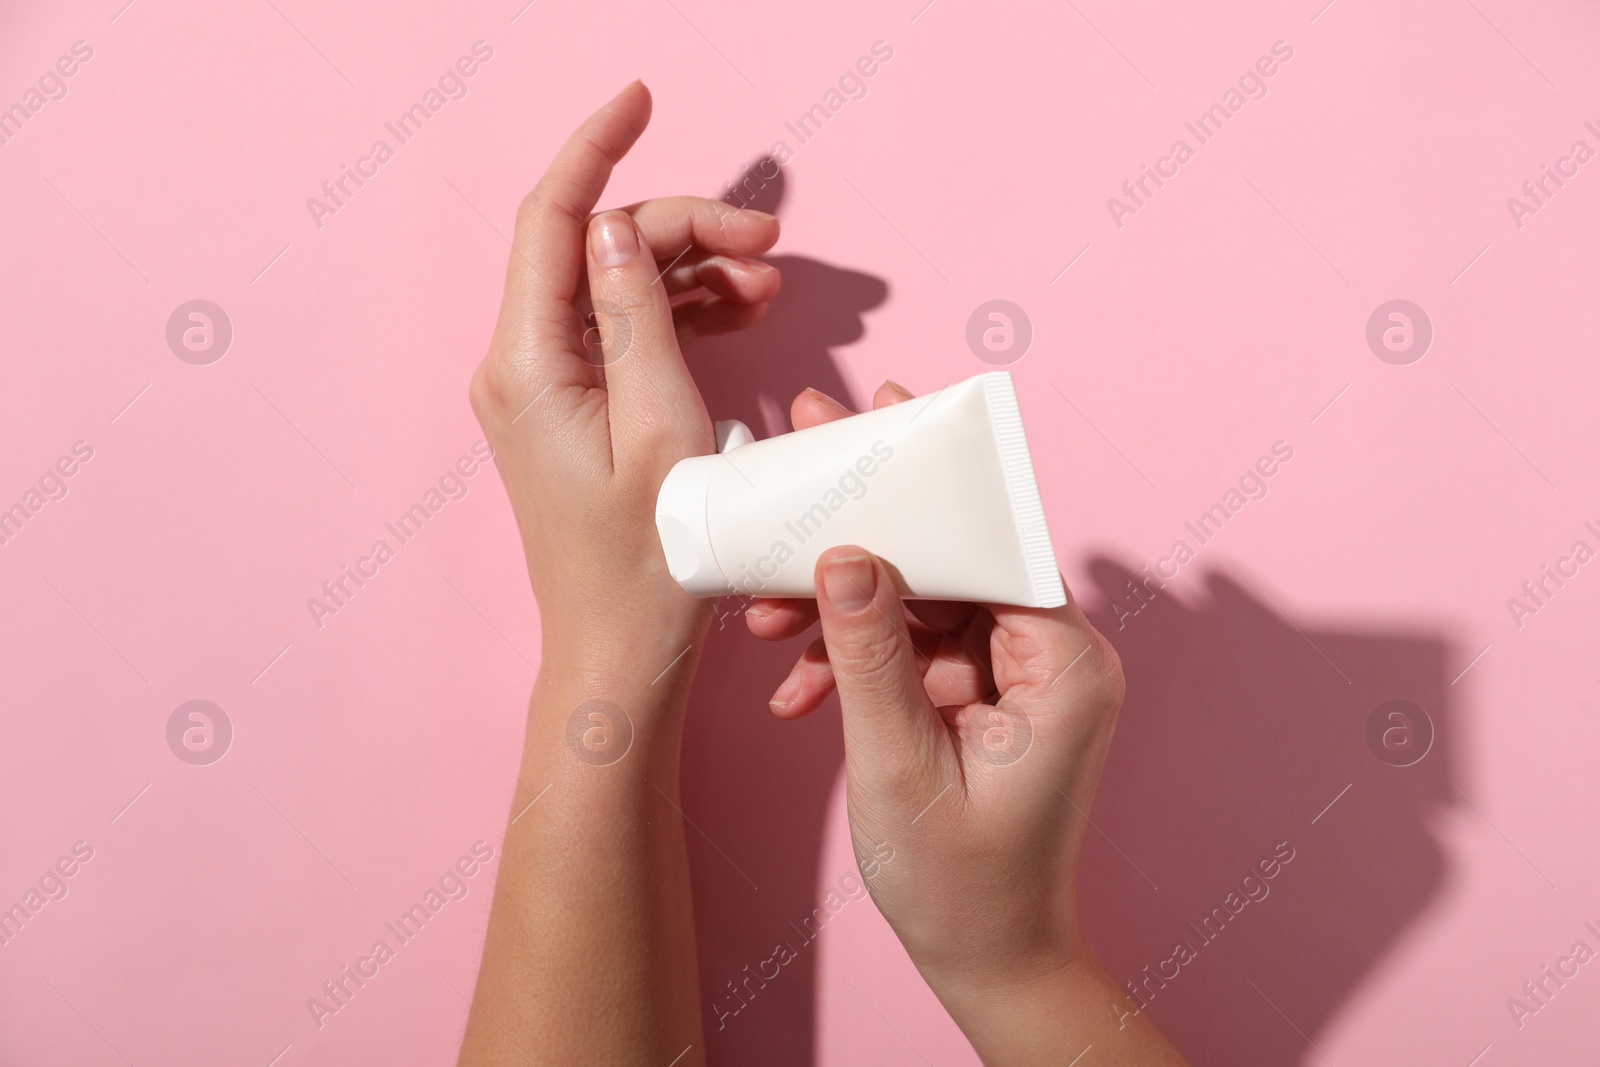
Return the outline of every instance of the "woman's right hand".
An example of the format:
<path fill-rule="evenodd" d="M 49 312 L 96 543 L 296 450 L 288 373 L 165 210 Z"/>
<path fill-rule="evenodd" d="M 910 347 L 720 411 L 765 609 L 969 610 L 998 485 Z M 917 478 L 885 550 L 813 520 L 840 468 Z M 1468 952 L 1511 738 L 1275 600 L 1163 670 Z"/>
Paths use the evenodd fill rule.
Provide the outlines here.
<path fill-rule="evenodd" d="M 817 601 L 757 601 L 748 614 L 751 630 L 767 639 L 791 636 L 820 616 L 822 638 L 807 651 L 773 699 L 773 712 L 789 718 L 810 712 L 837 686 L 842 712 L 850 826 L 856 854 L 874 899 L 914 962 L 988 1063 L 1066 1063 L 1087 1044 L 1122 1053 L 1115 1062 L 1182 1063 L 1181 1059 L 1100 967 L 1078 929 L 1074 885 L 1080 845 L 1125 688 L 1119 658 L 1073 602 L 1055 609 L 922 601 L 903 604 L 886 564 L 859 547 L 828 549 L 816 565 Z M 796 428 L 849 414 L 830 399 L 808 390 L 793 405 Z M 874 406 L 909 398 L 905 390 L 886 382 Z"/>

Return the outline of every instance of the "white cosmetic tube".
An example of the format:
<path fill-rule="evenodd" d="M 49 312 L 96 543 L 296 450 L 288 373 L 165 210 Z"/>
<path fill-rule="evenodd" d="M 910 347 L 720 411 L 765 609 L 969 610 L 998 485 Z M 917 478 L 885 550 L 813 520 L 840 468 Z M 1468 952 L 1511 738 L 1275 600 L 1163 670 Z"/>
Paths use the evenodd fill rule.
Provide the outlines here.
<path fill-rule="evenodd" d="M 719 454 L 682 459 L 668 474 L 658 496 L 656 520 L 669 570 L 682 587 L 698 596 L 813 597 L 815 564 L 822 551 L 840 545 L 859 545 L 886 561 L 902 596 L 1050 608 L 1066 604 L 1010 372 L 981 374 L 924 397 L 757 442 L 742 422 L 717 423 Z"/>

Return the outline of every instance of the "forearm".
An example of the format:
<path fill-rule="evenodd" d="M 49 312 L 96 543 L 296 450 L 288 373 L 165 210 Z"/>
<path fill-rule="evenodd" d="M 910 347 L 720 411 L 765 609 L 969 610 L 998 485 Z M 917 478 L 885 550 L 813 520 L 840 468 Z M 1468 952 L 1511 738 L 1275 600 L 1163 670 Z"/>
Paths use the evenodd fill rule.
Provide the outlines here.
<path fill-rule="evenodd" d="M 648 647 L 618 650 L 612 667 L 567 666 L 577 658 L 546 652 L 544 675 L 532 698 L 523 761 L 505 839 L 477 990 L 460 1060 L 461 1065 L 570 1063 L 665 1064 L 703 1062 L 690 888 L 678 794 L 678 761 L 684 704 L 698 649 L 690 650 L 656 685 L 650 682 L 674 653 Z"/>
<path fill-rule="evenodd" d="M 945 980 L 930 975 L 930 982 L 985 1064 L 995 1067 L 1063 1066 L 1092 1047 L 1092 1053 L 1083 1061 L 1154 1067 L 1184 1067 L 1185 1060 L 1123 989 L 1119 988 L 1087 949 L 1060 965 L 1033 976 L 1016 976 L 1002 983 L 987 985 L 960 978 Z"/>

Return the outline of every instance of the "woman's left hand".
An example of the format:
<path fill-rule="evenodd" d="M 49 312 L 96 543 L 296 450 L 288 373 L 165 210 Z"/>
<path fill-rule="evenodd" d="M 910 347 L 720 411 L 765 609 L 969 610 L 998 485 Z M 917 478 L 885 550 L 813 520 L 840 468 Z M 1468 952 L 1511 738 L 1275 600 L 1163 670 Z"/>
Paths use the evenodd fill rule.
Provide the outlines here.
<path fill-rule="evenodd" d="M 743 328 L 759 320 L 781 284 L 777 270 L 752 258 L 774 245 L 780 232 L 776 217 L 696 197 L 661 198 L 591 216 L 613 170 L 645 129 L 652 109 L 649 91 L 635 81 L 576 130 L 518 212 L 502 305 L 490 348 L 472 380 L 472 404 L 490 442 L 516 517 L 543 622 L 546 666 L 614 664 L 654 653 L 634 646 L 641 620 L 649 620 L 652 642 L 679 648 L 697 638 L 709 616 L 709 606 L 683 592 L 668 573 L 653 519 L 659 485 L 677 460 L 714 451 L 713 427 L 680 350 L 691 338 Z M 672 297 L 696 290 L 704 294 L 672 305 Z"/>

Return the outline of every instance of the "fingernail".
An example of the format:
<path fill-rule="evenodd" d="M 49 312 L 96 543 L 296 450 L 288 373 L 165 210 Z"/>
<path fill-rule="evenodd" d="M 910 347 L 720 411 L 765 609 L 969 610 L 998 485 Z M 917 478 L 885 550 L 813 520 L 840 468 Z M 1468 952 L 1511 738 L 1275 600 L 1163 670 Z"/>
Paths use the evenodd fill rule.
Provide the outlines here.
<path fill-rule="evenodd" d="M 777 269 L 772 266 L 762 261 L 743 257 L 739 257 L 739 262 L 747 268 L 760 273 L 771 273 Z"/>
<path fill-rule="evenodd" d="M 903 386 L 892 380 L 886 378 L 883 384 L 904 400 L 914 399 L 914 394 Z"/>
<path fill-rule="evenodd" d="M 746 614 L 747 618 L 764 619 L 770 616 L 775 609 L 769 606 L 757 604 L 747 609 Z"/>
<path fill-rule="evenodd" d="M 607 267 L 618 266 L 636 257 L 640 250 L 637 234 L 631 218 L 623 211 L 609 211 L 598 216 L 590 226 L 591 251 L 597 263 Z"/>
<path fill-rule="evenodd" d="M 812 396 L 825 402 L 841 408 L 844 406 L 830 396 L 812 387 L 808 387 L 803 391 Z"/>
<path fill-rule="evenodd" d="M 800 678 L 792 674 L 780 686 L 769 701 L 769 707 L 779 710 L 786 708 L 794 702 L 798 696 L 801 686 Z"/>
<path fill-rule="evenodd" d="M 873 598 L 876 582 L 876 572 L 870 556 L 858 555 L 831 559 L 824 564 L 823 571 L 824 590 L 828 599 L 835 609 L 844 614 L 855 614 L 865 609 Z"/>
<path fill-rule="evenodd" d="M 768 213 L 752 209 L 743 209 L 750 215 L 759 220 L 770 222 L 777 222 L 777 216 Z"/>

